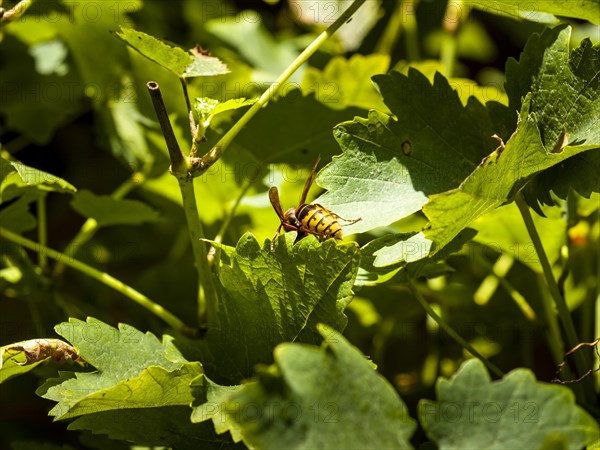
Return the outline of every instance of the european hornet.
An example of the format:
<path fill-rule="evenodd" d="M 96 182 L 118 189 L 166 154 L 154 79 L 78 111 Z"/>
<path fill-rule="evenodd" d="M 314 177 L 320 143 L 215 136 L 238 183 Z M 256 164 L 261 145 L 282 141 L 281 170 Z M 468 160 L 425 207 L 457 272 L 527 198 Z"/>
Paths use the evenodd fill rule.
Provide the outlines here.
<path fill-rule="evenodd" d="M 320 160 L 320 155 L 312 168 L 305 185 L 297 208 L 290 208 L 284 213 L 281 208 L 278 191 L 277 187 L 271 187 L 269 191 L 269 198 L 271 203 L 281 222 L 271 243 L 271 249 L 273 250 L 274 242 L 283 227 L 284 231 L 297 230 L 297 236 L 294 243 L 305 237 L 308 234 L 312 234 L 324 239 L 330 238 L 343 239 L 342 227 L 338 221 L 338 219 L 350 224 L 358 222 L 362 218 L 352 219 L 345 219 L 322 206 L 318 204 L 306 204 L 305 201 L 309 190 L 317 167 Z"/>

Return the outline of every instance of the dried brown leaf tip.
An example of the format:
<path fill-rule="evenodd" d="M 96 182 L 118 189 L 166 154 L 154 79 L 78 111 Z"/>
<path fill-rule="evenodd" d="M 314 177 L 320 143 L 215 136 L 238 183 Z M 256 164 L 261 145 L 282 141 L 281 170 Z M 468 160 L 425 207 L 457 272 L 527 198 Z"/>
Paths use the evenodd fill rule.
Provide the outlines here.
<path fill-rule="evenodd" d="M 25 362 L 14 361 L 19 365 L 26 366 L 51 358 L 62 364 L 67 360 L 71 360 L 78 363 L 83 363 L 83 359 L 81 359 L 76 349 L 70 345 L 58 339 L 35 339 L 16 343 L 6 348 L 6 352 L 12 352 L 16 354 L 22 352 L 25 356 Z"/>

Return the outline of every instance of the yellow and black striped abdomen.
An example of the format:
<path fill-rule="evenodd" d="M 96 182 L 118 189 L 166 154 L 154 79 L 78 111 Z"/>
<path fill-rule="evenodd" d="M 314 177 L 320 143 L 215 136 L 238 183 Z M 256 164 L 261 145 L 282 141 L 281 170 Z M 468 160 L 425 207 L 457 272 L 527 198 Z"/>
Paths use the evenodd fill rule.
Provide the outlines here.
<path fill-rule="evenodd" d="M 336 216 L 320 205 L 316 204 L 304 204 L 299 207 L 296 213 L 296 216 L 302 227 L 306 230 L 323 237 L 332 237 L 338 239 L 342 239 L 342 228 L 336 219 Z"/>

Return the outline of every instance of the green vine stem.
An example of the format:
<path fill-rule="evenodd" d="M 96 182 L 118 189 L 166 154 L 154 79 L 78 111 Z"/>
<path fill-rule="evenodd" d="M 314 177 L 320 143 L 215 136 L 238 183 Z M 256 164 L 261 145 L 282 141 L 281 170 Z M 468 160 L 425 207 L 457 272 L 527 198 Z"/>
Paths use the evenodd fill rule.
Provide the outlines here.
<path fill-rule="evenodd" d="M 9 10 L 4 10 L 0 7 L 0 26 L 3 26 L 18 19 L 23 16 L 27 10 L 32 4 L 32 0 L 23 0 Z M 2 2 L 0 2 L 0 6 L 1 6 Z M 0 41 L 2 39 L 0 35 Z"/>
<path fill-rule="evenodd" d="M 569 311 L 566 302 L 560 294 L 558 285 L 553 275 L 551 266 L 534 223 L 528 206 L 521 192 L 516 198 L 516 202 L 541 264 L 545 281 L 558 312 L 559 319 L 562 325 L 565 335 L 566 344 L 568 348 L 574 348 L 579 342 L 579 340 Z M 596 397 L 595 389 L 593 383 L 593 377 L 587 377 L 580 381 L 586 403 L 592 403 Z M 574 352 L 574 358 L 577 378 L 586 372 L 589 365 L 583 354 L 579 352 Z M 546 314 L 553 315 L 555 311 L 546 311 Z"/>
<path fill-rule="evenodd" d="M 149 93 L 166 143 L 170 158 L 171 164 L 171 173 L 178 178 L 185 178 L 190 177 L 192 167 L 190 162 L 182 153 L 172 128 L 159 86 L 157 82 L 151 81 L 147 83 L 147 88 Z"/>
<path fill-rule="evenodd" d="M 39 243 L 43 246 L 47 246 L 47 223 L 46 200 L 46 195 L 44 194 L 37 199 L 36 203 L 37 209 L 38 235 L 38 239 Z M 45 271 L 48 261 L 46 254 L 43 252 L 38 253 L 38 263 L 40 268 Z"/>
<path fill-rule="evenodd" d="M 164 308 L 134 289 L 108 274 L 92 267 L 67 255 L 47 247 L 41 245 L 1 227 L 0 228 L 0 236 L 35 252 L 41 253 L 45 253 L 48 257 L 58 261 L 62 260 L 67 265 L 79 271 L 113 289 L 137 303 L 160 318 L 170 326 L 176 330 L 188 336 L 197 336 L 197 330 L 188 326 L 182 321 Z"/>
<path fill-rule="evenodd" d="M 355 0 L 345 11 L 300 54 L 284 71 L 277 79 L 229 130 L 211 150 L 201 157 L 194 167 L 195 171 L 194 176 L 202 174 L 218 160 L 226 149 L 243 128 L 274 96 L 295 71 L 311 57 L 320 47 L 329 38 L 364 4 L 366 0 Z"/>
<path fill-rule="evenodd" d="M 197 271 L 199 283 L 198 294 L 198 317 L 200 326 L 204 326 L 208 323 L 215 324 L 218 322 L 217 311 L 218 305 L 209 262 L 207 245 L 203 240 L 205 237 L 202 224 L 199 217 L 193 184 L 193 178 L 178 179 L 181 192 L 184 211 L 188 227 L 188 230 Z"/>
<path fill-rule="evenodd" d="M 207 246 L 203 240 L 205 236 L 200 218 L 193 185 L 192 166 L 192 160 L 184 156 L 180 149 L 173 131 L 158 83 L 151 81 L 146 84 L 169 151 L 171 163 L 171 173 L 177 178 L 182 196 L 182 202 L 198 277 L 198 287 L 197 304 L 199 325 L 204 328 L 207 323 L 217 323 L 217 299 L 212 280 L 212 275 L 208 258 Z"/>
<path fill-rule="evenodd" d="M 501 378 L 505 375 L 503 372 L 485 357 L 476 350 L 471 344 L 466 341 L 439 316 L 421 294 L 413 282 L 409 282 L 408 285 L 409 290 L 421 305 L 429 316 L 453 339 L 460 345 L 474 356 L 481 360 L 495 375 Z"/>

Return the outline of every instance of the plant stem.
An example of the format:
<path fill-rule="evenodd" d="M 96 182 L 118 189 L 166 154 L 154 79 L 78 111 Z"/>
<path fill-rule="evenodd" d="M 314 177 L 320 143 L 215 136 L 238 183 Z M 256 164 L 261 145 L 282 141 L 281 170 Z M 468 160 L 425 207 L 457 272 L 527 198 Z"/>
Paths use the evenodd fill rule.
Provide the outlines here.
<path fill-rule="evenodd" d="M 296 58 L 277 79 L 261 96 L 252 106 L 232 127 L 209 152 L 200 158 L 200 162 L 198 166 L 199 173 L 194 175 L 198 175 L 204 172 L 218 160 L 226 149 L 243 128 L 258 112 L 262 108 L 269 102 L 293 73 L 313 55 L 323 43 L 337 31 L 358 9 L 367 0 L 355 0 L 347 9 Z"/>
<path fill-rule="evenodd" d="M 9 10 L 3 12 L 5 13 L 0 17 L 0 25 L 4 25 L 16 20 L 20 18 L 27 10 L 32 4 L 32 0 L 23 0 Z"/>
<path fill-rule="evenodd" d="M 523 195 L 519 193 L 515 200 L 520 212 L 541 264 L 545 280 L 551 296 L 558 311 L 558 315 L 565 334 L 566 344 L 568 348 L 573 348 L 580 342 L 576 332 L 569 310 L 565 301 L 560 294 L 558 285 L 553 275 L 551 266 L 534 223 L 528 207 Z M 581 386 L 588 403 L 592 403 L 596 396 L 593 384 L 593 377 L 586 377 L 581 382 Z M 586 362 L 583 355 L 579 352 L 575 352 L 574 356 L 577 378 L 586 372 Z M 554 314 L 551 310 L 547 314 Z"/>
<path fill-rule="evenodd" d="M 0 236 L 5 238 L 35 252 L 43 252 L 49 257 L 58 261 L 62 261 L 67 265 L 99 281 L 109 287 L 121 293 L 160 318 L 173 328 L 186 335 L 193 336 L 197 335 L 197 330 L 188 326 L 181 320 L 171 313 L 139 292 L 108 274 L 98 270 L 65 254 L 34 242 L 10 231 L 0 227 Z"/>
<path fill-rule="evenodd" d="M 43 246 L 47 246 L 47 224 L 46 201 L 46 196 L 45 194 L 36 200 L 37 210 L 37 221 L 38 239 L 39 243 Z M 48 262 L 46 254 L 43 252 L 38 253 L 38 263 L 43 272 L 45 271 Z"/>
<path fill-rule="evenodd" d="M 184 97 L 188 114 L 188 118 L 189 122 L 191 136 L 194 137 L 196 132 L 196 126 L 195 122 L 192 108 L 188 93 L 187 82 L 185 77 L 181 76 L 179 79 L 181 84 Z M 190 156 L 192 157 L 197 156 L 190 151 Z"/>
<path fill-rule="evenodd" d="M 181 151 L 173 131 L 158 83 L 151 81 L 147 83 L 147 87 L 166 143 L 170 158 L 171 164 L 171 172 L 177 177 L 188 177 L 191 169 L 191 165 Z"/>
<path fill-rule="evenodd" d="M 202 224 L 199 217 L 198 212 L 193 184 L 193 178 L 178 179 L 182 195 L 182 201 L 195 262 L 198 275 L 198 310 L 199 324 L 202 326 L 208 323 L 216 323 L 217 319 L 217 299 L 216 294 L 212 280 L 212 274 L 207 255 L 207 245 L 203 240 L 205 237 Z"/>
<path fill-rule="evenodd" d="M 482 355 L 470 344 L 466 341 L 457 333 L 438 315 L 424 298 L 413 283 L 409 281 L 408 285 L 409 289 L 413 295 L 425 310 L 430 317 L 453 339 L 460 345 L 474 356 L 481 360 L 495 375 L 501 378 L 505 375 L 503 372 L 486 358 Z"/>

